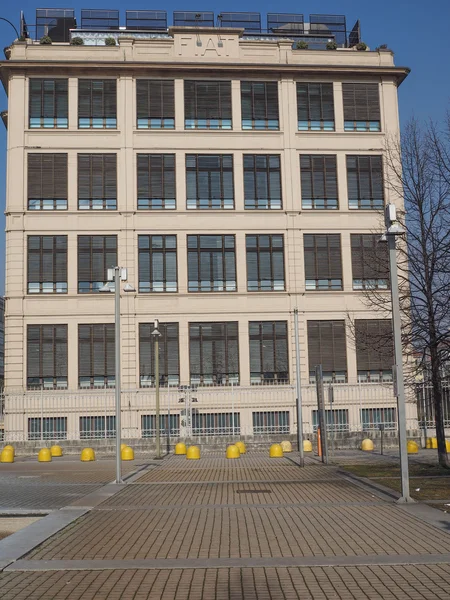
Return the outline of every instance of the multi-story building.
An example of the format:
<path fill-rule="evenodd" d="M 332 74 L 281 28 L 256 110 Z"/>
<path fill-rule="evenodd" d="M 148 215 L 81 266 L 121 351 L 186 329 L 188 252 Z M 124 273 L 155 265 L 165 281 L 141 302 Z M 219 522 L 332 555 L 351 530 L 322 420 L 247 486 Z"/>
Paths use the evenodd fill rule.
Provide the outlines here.
<path fill-rule="evenodd" d="M 325 379 L 347 390 L 328 415 L 340 429 L 359 427 L 361 422 L 396 421 L 393 393 L 378 383 L 390 380 L 391 355 L 370 351 L 360 334 L 352 335 L 349 319 L 371 337 L 391 327 L 364 304 L 361 291 L 368 286 L 388 289 L 388 272 L 371 259 L 384 251 L 377 244 L 381 208 L 391 199 L 382 155 L 386 137 L 399 135 L 397 90 L 409 69 L 394 66 L 393 53 L 385 48 L 357 52 L 339 23 L 313 14 L 307 27 L 300 15 L 268 15 L 281 25 L 264 34 L 250 18 L 222 13 L 217 28 L 210 13 L 183 13 L 167 28 L 165 12 L 137 23 L 127 13 L 127 27 L 119 27 L 118 17 L 85 10 L 80 30 L 67 13 L 52 27 L 38 14 L 37 35 L 53 35 L 52 45 L 29 40 L 12 44 L 0 71 L 9 98 L 6 228 L 6 401 L 11 407 L 26 402 L 25 416 L 10 426 L 17 435 L 75 435 L 114 428 L 108 389 L 114 386 L 114 298 L 98 291 L 106 283 L 108 267 L 125 266 L 135 293 L 123 294 L 121 302 L 122 384 L 125 410 L 135 408 L 124 426 L 129 436 L 139 436 L 153 429 L 154 345 L 151 337 L 154 317 L 161 321 L 161 386 L 198 385 L 197 429 L 235 426 L 247 431 L 288 431 L 295 423 L 293 384 L 295 380 L 294 310 L 298 308 L 301 379 L 306 389 L 313 381 L 315 364 L 322 364 Z M 305 430 L 315 427 L 314 401 L 305 400 Z M 172 393 L 172 419 L 180 415 L 179 392 Z M 310 41 L 308 49 L 296 49 L 296 40 Z M 359 406 L 349 417 L 347 403 L 351 401 Z M 374 405 L 382 392 L 384 405 Z M 356 26 L 350 40 L 358 42 Z"/>

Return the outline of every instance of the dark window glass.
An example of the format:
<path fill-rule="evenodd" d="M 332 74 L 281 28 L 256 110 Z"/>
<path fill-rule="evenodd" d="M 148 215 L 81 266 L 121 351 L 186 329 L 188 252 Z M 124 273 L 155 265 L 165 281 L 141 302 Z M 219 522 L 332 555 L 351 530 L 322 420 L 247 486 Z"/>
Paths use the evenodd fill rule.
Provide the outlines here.
<path fill-rule="evenodd" d="M 67 293 L 67 236 L 28 236 L 27 277 L 27 292 L 30 294 L 49 293 Z"/>
<path fill-rule="evenodd" d="M 67 154 L 63 153 L 59 154 L 47 153 L 30 153 L 27 158 L 28 160 L 28 175 L 27 180 L 28 186 L 27 193 L 28 199 L 27 204 L 28 210 L 63 210 L 67 209 L 68 167 Z"/>
<path fill-rule="evenodd" d="M 346 344 L 345 321 L 338 320 L 334 321 L 307 321 L 310 382 L 315 382 L 315 366 L 322 365 L 324 381 L 342 383 L 346 382 L 347 378 L 347 367 Z"/>
<path fill-rule="evenodd" d="M 337 168 L 336 155 L 300 155 L 300 161 L 301 181 L 302 209 L 338 209 Z"/>
<path fill-rule="evenodd" d="M 47 417 L 41 418 L 28 418 L 28 440 L 54 440 L 67 439 L 67 417 Z"/>
<path fill-rule="evenodd" d="M 251 384 L 268 383 L 288 383 L 289 379 L 287 325 L 287 321 L 265 321 L 261 322 L 249 322 L 250 373 Z"/>
<path fill-rule="evenodd" d="M 67 388 L 68 382 L 67 334 L 67 325 L 27 325 L 27 389 L 54 389 Z"/>
<path fill-rule="evenodd" d="M 68 128 L 68 79 L 33 79 L 29 79 L 29 128 Z"/>
<path fill-rule="evenodd" d="M 188 292 L 214 292 L 233 291 L 237 290 L 236 276 L 235 235 L 196 235 L 187 237 L 188 253 Z"/>
<path fill-rule="evenodd" d="M 174 385 L 178 385 L 179 381 L 179 330 L 178 323 L 160 323 L 159 326 L 160 335 L 159 340 L 159 362 L 160 386 Z M 151 387 L 155 385 L 155 339 L 152 333 L 154 330 L 154 323 L 139 323 L 139 330 L 140 376 L 140 387 Z"/>
<path fill-rule="evenodd" d="M 345 131 L 380 131 L 380 114 L 379 89 L 377 83 L 343 83 L 344 127 Z"/>
<path fill-rule="evenodd" d="M 177 292 L 177 251 L 176 236 L 166 235 L 139 235 L 138 240 L 139 274 L 139 292 Z"/>
<path fill-rule="evenodd" d="M 233 159 L 232 155 L 198 155 L 188 154 L 186 157 L 186 170 L 187 204 L 187 209 L 234 209 Z"/>
<path fill-rule="evenodd" d="M 284 258 L 284 239 L 283 235 L 269 234 L 267 235 L 246 235 L 247 284 L 248 291 L 285 291 Z"/>
<path fill-rule="evenodd" d="M 78 293 L 98 292 L 101 287 L 108 281 L 107 273 L 107 269 L 117 267 L 117 236 L 114 235 L 110 236 L 78 236 Z"/>
<path fill-rule="evenodd" d="M 189 324 L 190 360 L 190 376 L 191 384 L 206 385 L 216 385 L 239 384 L 239 361 L 238 322 L 219 323 L 213 322 Z"/>
<path fill-rule="evenodd" d="M 110 79 L 103 80 L 93 79 L 78 79 L 78 128 L 83 129 L 89 128 L 100 129 L 111 128 L 115 129 L 117 126 L 117 109 L 116 86 L 116 80 Z"/>
<path fill-rule="evenodd" d="M 334 115 L 333 83 L 297 83 L 297 97 L 298 131 L 334 131 L 335 126 Z"/>
<path fill-rule="evenodd" d="M 389 285 L 389 273 L 388 252 L 386 243 L 380 243 L 380 235 L 368 234 L 351 234 L 351 248 L 352 264 L 353 286 L 353 290 L 372 289 L 388 289 Z"/>
<path fill-rule="evenodd" d="M 174 129 L 175 125 L 174 84 L 173 80 L 138 80 L 136 82 L 137 104 L 137 129 Z"/>
<path fill-rule="evenodd" d="M 114 387 L 115 383 L 115 328 L 114 324 L 84 324 L 78 326 L 78 348 L 79 388 L 97 388 Z"/>
<path fill-rule="evenodd" d="M 185 129 L 232 129 L 231 97 L 231 81 L 184 81 L 184 88 L 185 118 Z"/>
<path fill-rule="evenodd" d="M 245 209 L 282 209 L 282 203 L 281 171 L 279 155 L 261 155 L 244 155 L 244 185 Z"/>
<path fill-rule="evenodd" d="M 175 154 L 137 154 L 137 201 L 139 210 L 160 209 L 176 209 Z"/>
<path fill-rule="evenodd" d="M 113 210 L 117 209 L 117 154 L 78 154 L 78 210 Z"/>
<path fill-rule="evenodd" d="M 241 96 L 242 130 L 279 130 L 278 92 L 278 82 L 259 82 L 241 81 Z"/>
<path fill-rule="evenodd" d="M 355 329 L 355 339 L 357 363 L 358 380 L 364 382 L 369 381 L 373 382 L 392 381 L 392 370 L 394 362 L 392 322 L 388 319 L 356 319 L 354 327 Z"/>
<path fill-rule="evenodd" d="M 316 290 L 342 290 L 342 270 L 340 234 L 304 234 L 304 253 L 305 275 L 305 288 L 307 291 Z"/>
<path fill-rule="evenodd" d="M 111 415 L 105 416 L 81 416 L 79 419 L 80 435 L 80 439 L 91 439 L 112 438 L 116 438 L 116 433 L 115 416 Z"/>
<path fill-rule="evenodd" d="M 290 418 L 289 411 L 260 411 L 252 413 L 253 427 L 253 434 L 260 434 L 264 433 L 271 434 L 290 433 Z"/>
<path fill-rule="evenodd" d="M 377 156 L 349 155 L 347 158 L 347 174 L 349 209 L 383 210 L 384 206 L 383 172 L 382 171 L 382 156 Z"/>

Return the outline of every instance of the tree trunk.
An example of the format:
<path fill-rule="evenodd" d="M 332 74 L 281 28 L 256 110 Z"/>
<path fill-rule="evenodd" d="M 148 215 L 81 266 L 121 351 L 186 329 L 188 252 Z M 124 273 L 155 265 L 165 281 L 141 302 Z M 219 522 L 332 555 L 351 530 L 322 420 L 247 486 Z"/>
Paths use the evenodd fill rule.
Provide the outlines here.
<path fill-rule="evenodd" d="M 440 368 L 440 362 L 437 350 L 435 346 L 432 346 L 430 350 L 432 387 L 434 407 L 436 427 L 436 432 L 438 455 L 438 459 L 440 466 L 450 469 L 450 465 L 446 449 L 445 431 L 442 404 L 442 392 Z"/>

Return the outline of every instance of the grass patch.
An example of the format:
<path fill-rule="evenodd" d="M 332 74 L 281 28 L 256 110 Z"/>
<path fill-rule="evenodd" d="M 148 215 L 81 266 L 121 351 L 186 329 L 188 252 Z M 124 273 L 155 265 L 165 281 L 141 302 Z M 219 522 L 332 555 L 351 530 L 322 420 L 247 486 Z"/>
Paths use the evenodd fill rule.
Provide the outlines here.
<path fill-rule="evenodd" d="M 374 478 L 389 477 L 400 477 L 400 465 L 380 464 L 353 464 L 351 465 L 342 465 L 340 468 L 360 477 Z M 431 465 L 425 464 L 409 463 L 409 472 L 411 477 L 424 477 L 426 476 L 450 478 L 450 470 L 444 468 L 437 464 Z"/>

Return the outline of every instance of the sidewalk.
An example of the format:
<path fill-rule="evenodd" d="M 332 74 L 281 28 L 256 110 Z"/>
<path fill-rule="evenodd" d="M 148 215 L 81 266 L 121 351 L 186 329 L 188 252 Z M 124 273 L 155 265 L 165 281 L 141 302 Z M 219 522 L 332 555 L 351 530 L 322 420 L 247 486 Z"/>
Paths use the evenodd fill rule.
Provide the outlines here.
<path fill-rule="evenodd" d="M 450 586 L 450 516 L 424 505 L 399 506 L 383 493 L 360 485 L 338 473 L 337 467 L 326 467 L 311 458 L 302 470 L 290 458 L 269 459 L 267 453 L 250 452 L 236 461 L 226 460 L 221 453 L 205 453 L 200 461 L 188 461 L 183 457 L 170 456 L 156 466 L 152 463 L 134 475 L 122 486 L 104 485 L 0 543 L 0 560 L 5 565 L 0 577 L 1 600 L 24 599 L 143 600 L 147 598 L 171 600 L 246 599 L 378 599 L 389 600 L 448 599 Z"/>

